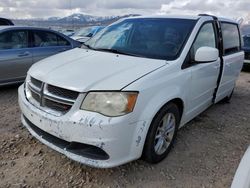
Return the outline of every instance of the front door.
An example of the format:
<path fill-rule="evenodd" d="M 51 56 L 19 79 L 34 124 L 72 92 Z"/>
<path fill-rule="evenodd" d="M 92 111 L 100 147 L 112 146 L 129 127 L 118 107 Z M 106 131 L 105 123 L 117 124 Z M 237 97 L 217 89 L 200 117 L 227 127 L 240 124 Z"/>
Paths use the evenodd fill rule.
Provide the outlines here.
<path fill-rule="evenodd" d="M 216 61 L 212 62 L 207 62 L 203 63 L 195 62 L 191 67 L 191 77 L 192 75 L 190 91 L 189 110 L 190 108 L 189 115 L 194 117 L 211 105 L 213 97 L 214 92 L 217 85 L 217 81 L 220 69 L 220 60 L 219 57 Z M 208 46 L 206 47 L 210 47 L 217 48 L 215 30 L 212 22 L 208 22 L 203 25 L 200 30 L 190 50 L 191 57 L 192 61 L 198 48 Z"/>
<path fill-rule="evenodd" d="M 29 47 L 28 42 L 28 32 L 23 30 L 17 31 L 19 30 L 14 30 L 16 31 L 7 31 L 0 34 L 0 83 L 16 81 L 25 79 L 28 69 L 32 64 L 32 53 Z"/>

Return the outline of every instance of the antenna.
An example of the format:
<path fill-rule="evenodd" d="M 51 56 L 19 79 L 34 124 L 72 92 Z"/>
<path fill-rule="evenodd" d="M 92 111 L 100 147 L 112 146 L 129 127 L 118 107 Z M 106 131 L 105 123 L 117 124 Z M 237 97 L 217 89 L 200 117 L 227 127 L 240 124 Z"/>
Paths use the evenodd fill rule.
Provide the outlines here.
<path fill-rule="evenodd" d="M 72 4 L 72 0 L 69 0 L 69 6 L 71 13 L 71 15 L 73 15 Z M 73 30 L 74 28 L 74 20 L 73 16 L 71 21 L 72 27 Z"/>

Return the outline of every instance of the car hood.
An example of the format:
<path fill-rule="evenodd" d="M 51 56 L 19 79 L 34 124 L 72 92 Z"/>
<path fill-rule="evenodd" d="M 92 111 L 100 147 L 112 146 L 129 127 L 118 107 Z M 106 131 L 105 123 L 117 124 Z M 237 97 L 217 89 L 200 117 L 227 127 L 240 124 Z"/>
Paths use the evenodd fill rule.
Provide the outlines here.
<path fill-rule="evenodd" d="M 92 90 L 120 90 L 131 83 L 149 73 L 167 64 L 166 61 L 122 55 L 106 52 L 94 51 L 85 49 L 77 48 L 72 50 L 49 57 L 33 65 L 30 69 L 28 73 L 31 76 L 46 83 L 60 87 L 81 92 L 86 92 Z"/>
<path fill-rule="evenodd" d="M 77 41 L 84 42 L 85 42 L 91 38 L 89 37 L 75 36 L 71 36 L 72 39 Z"/>

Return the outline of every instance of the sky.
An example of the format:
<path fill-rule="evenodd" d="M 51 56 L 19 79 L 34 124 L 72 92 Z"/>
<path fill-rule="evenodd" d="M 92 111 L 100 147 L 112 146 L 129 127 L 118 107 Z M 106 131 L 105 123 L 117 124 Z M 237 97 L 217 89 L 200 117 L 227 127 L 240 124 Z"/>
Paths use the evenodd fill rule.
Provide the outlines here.
<path fill-rule="evenodd" d="M 243 18 L 246 23 L 250 18 L 250 0 L 226 0 L 222 1 L 214 0 L 48 0 L 50 1 L 42 0 L 0 0 L 0 17 L 4 17 L 14 19 L 39 18 L 58 17 L 68 16 L 73 13 L 82 13 L 99 16 L 104 16 L 121 15 L 134 13 L 138 14 L 147 15 L 155 14 L 196 15 L 200 13 L 204 13 L 215 14 L 213 15 L 236 19 Z"/>

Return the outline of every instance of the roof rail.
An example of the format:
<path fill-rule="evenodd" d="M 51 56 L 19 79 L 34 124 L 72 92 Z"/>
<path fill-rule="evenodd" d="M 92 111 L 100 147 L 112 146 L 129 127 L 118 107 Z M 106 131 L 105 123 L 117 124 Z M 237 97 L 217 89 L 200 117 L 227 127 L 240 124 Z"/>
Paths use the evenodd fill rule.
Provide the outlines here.
<path fill-rule="evenodd" d="M 216 16 L 208 14 L 198 14 L 198 16 L 209 16 L 216 20 L 218 20 L 218 18 Z"/>

